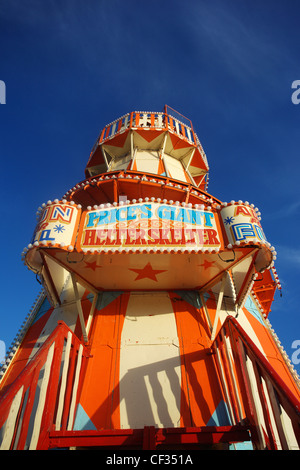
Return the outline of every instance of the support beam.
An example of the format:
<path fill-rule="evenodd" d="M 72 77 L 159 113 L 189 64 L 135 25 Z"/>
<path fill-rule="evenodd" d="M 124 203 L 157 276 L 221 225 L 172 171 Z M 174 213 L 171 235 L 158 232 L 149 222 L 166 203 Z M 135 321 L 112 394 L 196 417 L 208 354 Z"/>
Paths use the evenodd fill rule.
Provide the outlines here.
<path fill-rule="evenodd" d="M 209 313 L 207 307 L 207 306 L 202 293 L 200 293 L 200 298 L 205 315 L 206 319 L 207 322 L 210 330 L 211 333 L 212 331 L 212 325 Z"/>
<path fill-rule="evenodd" d="M 61 305 L 60 297 L 55 285 L 50 269 L 48 265 L 45 253 L 41 250 L 40 249 L 40 254 L 42 258 L 43 262 L 43 266 L 42 269 L 41 274 L 45 281 L 47 290 L 48 290 L 50 296 L 53 301 L 55 307 L 59 305 Z"/>
<path fill-rule="evenodd" d="M 94 286 L 93 286 L 89 283 L 82 277 L 77 273 L 76 276 L 77 279 L 80 284 L 88 290 L 94 294 L 97 294 L 98 292 L 95 288 Z M 60 260 L 56 258 L 52 255 L 51 254 L 50 249 L 47 253 L 47 257 L 48 257 L 54 261 L 59 265 L 65 269 L 71 276 L 72 274 L 72 272 L 66 262 L 66 264 L 65 264 Z"/>
<path fill-rule="evenodd" d="M 167 131 L 164 136 L 163 144 L 161 150 L 161 159 L 163 160 L 163 164 L 165 169 L 166 175 L 168 177 L 170 177 L 166 163 L 165 158 L 164 152 L 167 139 L 168 135 Z"/>
<path fill-rule="evenodd" d="M 131 159 L 133 163 L 134 157 L 134 143 L 133 132 L 131 129 L 130 134 L 130 145 Z M 132 164 L 131 167 L 132 169 Z"/>
<path fill-rule="evenodd" d="M 109 165 L 105 151 L 102 145 L 101 144 L 101 148 L 102 154 L 106 165 L 106 169 L 108 172 Z"/>
<path fill-rule="evenodd" d="M 227 272 L 225 272 L 222 279 L 221 284 L 218 300 L 216 311 L 216 313 L 213 327 L 211 337 L 211 341 L 213 341 L 215 337 L 216 333 L 217 326 L 220 314 L 225 287 Z"/>
<path fill-rule="evenodd" d="M 97 303 L 98 298 L 98 294 L 96 293 L 94 296 L 92 304 L 89 315 L 86 327 L 87 335 L 89 332 L 93 317 L 95 308 Z"/>
<path fill-rule="evenodd" d="M 71 273 L 71 275 L 74 291 L 76 304 L 80 321 L 83 337 L 85 345 L 88 341 L 88 336 L 85 325 L 82 307 L 81 303 L 81 299 L 80 299 L 78 290 L 76 277 L 74 273 Z"/>
<path fill-rule="evenodd" d="M 201 187 L 200 186 L 202 183 L 207 173 L 204 173 L 201 179 L 197 185 L 197 187 Z M 198 176 L 200 175 L 195 175 Z"/>
<path fill-rule="evenodd" d="M 184 163 L 182 160 L 181 162 L 184 168 L 190 179 L 192 184 L 195 186 L 197 186 L 196 183 L 193 178 L 190 172 L 189 167 L 190 165 L 195 152 L 195 148 L 191 151 L 189 159 L 187 163 L 188 164 L 184 164 Z"/>

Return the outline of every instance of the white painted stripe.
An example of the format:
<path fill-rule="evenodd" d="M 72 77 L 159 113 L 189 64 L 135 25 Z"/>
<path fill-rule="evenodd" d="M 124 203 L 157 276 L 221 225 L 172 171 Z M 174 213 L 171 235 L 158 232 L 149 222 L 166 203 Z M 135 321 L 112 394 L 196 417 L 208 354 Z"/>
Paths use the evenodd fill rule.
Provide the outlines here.
<path fill-rule="evenodd" d="M 75 409 L 77 393 L 79 381 L 79 378 L 81 367 L 83 348 L 82 344 L 80 344 L 78 352 L 77 362 L 75 375 L 73 388 L 72 397 L 70 408 L 67 430 L 72 430 L 73 426 Z"/>
<path fill-rule="evenodd" d="M 163 122 L 162 115 L 159 114 L 157 117 L 157 127 L 159 127 L 159 128 L 163 126 Z"/>
<path fill-rule="evenodd" d="M 41 422 L 45 405 L 46 396 L 50 375 L 52 362 L 54 353 L 55 341 L 49 349 L 47 357 L 45 364 L 44 375 L 42 380 L 39 398 L 37 409 L 35 414 L 34 425 L 31 439 L 29 447 L 29 450 L 35 450 L 39 439 Z"/>
<path fill-rule="evenodd" d="M 115 122 L 112 127 L 110 137 L 114 136 L 116 129 L 116 127 L 117 123 Z"/>
<path fill-rule="evenodd" d="M 55 428 L 56 430 L 60 430 L 61 424 L 62 415 L 64 406 L 65 390 L 66 390 L 67 376 L 69 365 L 69 361 L 71 346 L 72 338 L 72 334 L 69 330 L 67 340 L 64 357 L 64 361 L 62 375 L 60 391 L 58 405 Z"/>
<path fill-rule="evenodd" d="M 191 134 L 190 129 L 186 127 L 187 134 L 188 136 L 188 140 L 192 142 L 192 138 Z"/>
<path fill-rule="evenodd" d="M 139 428 L 151 425 L 158 427 L 173 427 L 180 425 L 180 407 L 181 385 L 180 354 L 178 346 L 178 337 L 176 324 L 171 302 L 167 293 L 132 293 L 129 301 L 121 337 L 120 366 L 120 414 L 121 428 Z"/>
<path fill-rule="evenodd" d="M 13 437 L 17 418 L 22 398 L 24 386 L 21 386 L 14 398 L 11 405 L 8 417 L 4 426 L 4 433 L 2 441 L 0 445 L 0 450 L 9 450 Z"/>

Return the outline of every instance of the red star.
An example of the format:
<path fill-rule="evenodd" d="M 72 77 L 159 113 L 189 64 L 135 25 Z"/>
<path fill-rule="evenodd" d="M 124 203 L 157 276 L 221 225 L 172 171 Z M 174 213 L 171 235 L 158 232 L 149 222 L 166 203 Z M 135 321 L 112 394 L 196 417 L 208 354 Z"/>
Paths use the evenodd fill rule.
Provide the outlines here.
<path fill-rule="evenodd" d="M 204 271 L 205 270 L 209 268 L 213 267 L 214 263 L 214 262 L 209 261 L 205 259 L 204 258 L 204 263 L 198 266 L 202 266 L 204 267 Z"/>
<path fill-rule="evenodd" d="M 167 271 L 165 270 L 154 270 L 151 265 L 149 261 L 146 266 L 144 268 L 140 269 L 134 269 L 128 268 L 132 271 L 137 273 L 138 275 L 135 280 L 135 281 L 140 280 L 146 278 L 148 278 L 156 282 L 157 282 L 156 276 L 160 273 Z"/>
<path fill-rule="evenodd" d="M 103 267 L 96 264 L 98 263 L 96 261 L 90 262 L 85 261 L 86 265 L 86 266 L 83 267 L 91 269 L 94 271 L 98 268 L 99 268 Z"/>

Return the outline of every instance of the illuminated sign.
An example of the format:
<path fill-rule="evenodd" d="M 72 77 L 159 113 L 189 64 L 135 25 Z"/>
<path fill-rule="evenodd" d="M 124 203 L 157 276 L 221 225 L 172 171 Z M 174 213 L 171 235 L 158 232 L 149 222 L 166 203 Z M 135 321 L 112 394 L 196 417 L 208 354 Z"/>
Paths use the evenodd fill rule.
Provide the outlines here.
<path fill-rule="evenodd" d="M 244 242 L 258 242 L 266 243 L 267 241 L 256 212 L 250 205 L 228 205 L 221 210 L 221 215 L 228 239 L 229 243 Z"/>
<path fill-rule="evenodd" d="M 215 216 L 213 212 L 173 205 L 154 203 L 139 203 L 127 205 L 94 210 L 86 212 L 81 221 L 81 227 L 77 243 L 77 250 L 96 248 L 103 246 L 121 246 L 125 247 L 136 246 L 190 246 L 197 248 L 206 247 L 218 248 L 221 244 Z"/>
<path fill-rule="evenodd" d="M 32 239 L 31 244 L 37 243 L 54 245 L 58 244 L 61 248 L 69 246 L 74 243 L 78 225 L 78 221 L 80 214 L 80 210 L 75 205 L 63 204 L 52 204 L 46 206 L 42 211 L 40 217 L 39 222 L 36 228 Z"/>
<path fill-rule="evenodd" d="M 78 252 L 106 247 L 150 247 L 180 247 L 187 247 L 193 249 L 221 249 L 224 245 L 221 227 L 223 225 L 229 243 L 244 242 L 263 243 L 267 242 L 256 211 L 250 205 L 240 204 L 231 204 L 225 207 L 218 213 L 208 210 L 174 204 L 166 204 L 150 202 L 103 207 L 98 209 L 83 211 L 74 204 L 55 203 L 45 206 L 41 213 L 40 218 L 31 242 L 32 245 L 58 246 L 64 249 L 71 249 L 75 248 Z"/>

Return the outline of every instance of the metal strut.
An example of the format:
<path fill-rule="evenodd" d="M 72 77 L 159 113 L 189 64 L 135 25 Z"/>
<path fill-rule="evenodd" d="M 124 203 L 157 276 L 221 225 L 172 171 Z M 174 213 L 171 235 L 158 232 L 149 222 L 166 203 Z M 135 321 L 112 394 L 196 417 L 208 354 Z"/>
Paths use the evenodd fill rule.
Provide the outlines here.
<path fill-rule="evenodd" d="M 86 329 L 85 324 L 82 307 L 80 298 L 78 290 L 76 277 L 74 273 L 71 273 L 71 275 L 74 291 L 76 304 L 80 321 L 84 343 L 86 344 L 88 341 L 88 335 Z"/>

